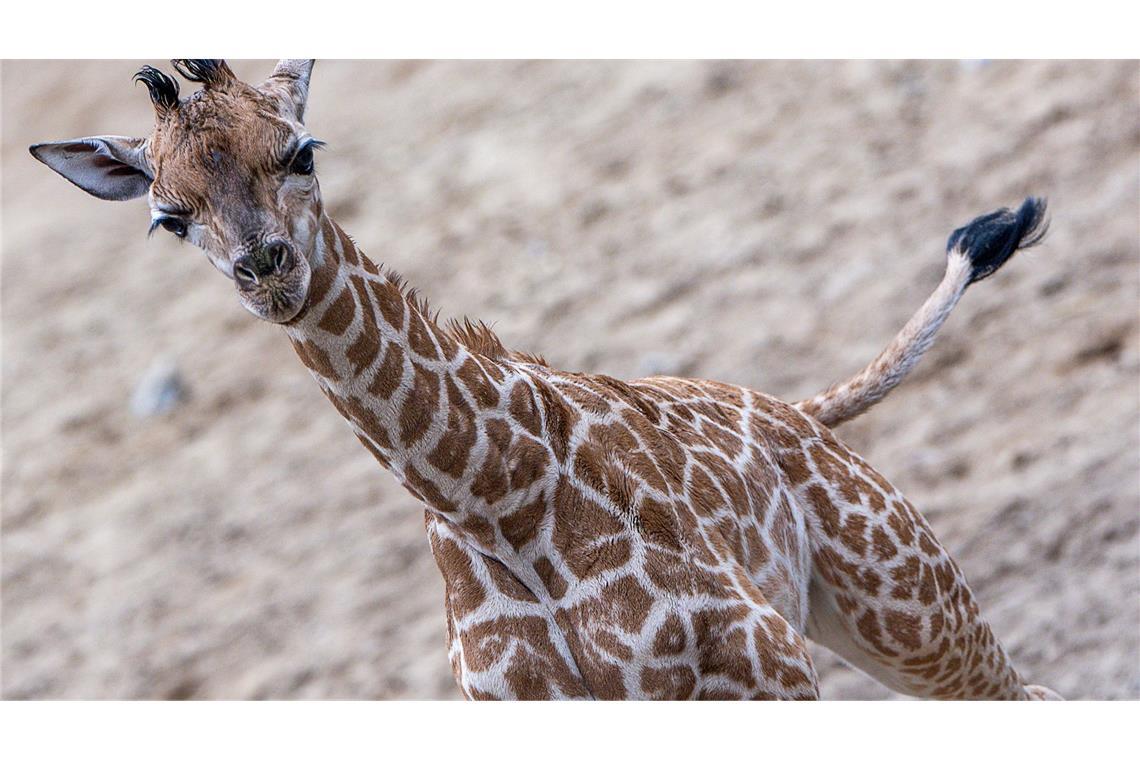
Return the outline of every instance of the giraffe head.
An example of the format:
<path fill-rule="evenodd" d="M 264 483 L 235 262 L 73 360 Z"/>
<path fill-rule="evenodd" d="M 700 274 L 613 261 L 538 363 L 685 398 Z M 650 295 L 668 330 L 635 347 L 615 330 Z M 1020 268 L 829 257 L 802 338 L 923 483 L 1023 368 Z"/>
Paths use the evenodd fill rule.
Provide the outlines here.
<path fill-rule="evenodd" d="M 151 232 L 160 227 L 204 250 L 214 266 L 233 281 L 242 305 L 256 316 L 272 322 L 289 322 L 305 305 L 312 269 L 318 262 L 317 236 L 322 208 L 312 153 L 322 145 L 307 132 L 303 119 L 313 61 L 283 59 L 266 81 L 254 87 L 239 80 L 223 60 L 173 60 L 179 75 L 204 86 L 188 98 L 180 98 L 177 80 L 152 67 L 144 67 L 134 78 L 147 86 L 157 116 L 149 137 L 98 136 L 32 145 L 32 155 L 85 191 L 103 200 L 127 200 L 147 195 L 151 211 Z"/>

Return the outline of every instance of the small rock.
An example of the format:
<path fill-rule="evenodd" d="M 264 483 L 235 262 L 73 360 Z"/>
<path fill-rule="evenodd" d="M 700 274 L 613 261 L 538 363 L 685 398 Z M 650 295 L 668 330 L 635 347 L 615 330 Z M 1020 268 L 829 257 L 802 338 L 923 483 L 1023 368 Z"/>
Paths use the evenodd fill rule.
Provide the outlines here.
<path fill-rule="evenodd" d="M 176 366 L 170 359 L 156 359 L 146 371 L 133 392 L 130 404 L 131 410 L 135 416 L 143 418 L 165 414 L 183 402 L 187 396 L 186 387 Z"/>

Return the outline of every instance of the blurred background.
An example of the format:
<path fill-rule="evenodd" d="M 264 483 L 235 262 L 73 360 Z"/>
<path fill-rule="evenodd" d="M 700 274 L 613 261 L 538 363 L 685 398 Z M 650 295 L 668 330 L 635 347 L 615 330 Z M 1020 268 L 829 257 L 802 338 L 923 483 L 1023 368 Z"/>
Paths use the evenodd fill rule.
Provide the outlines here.
<path fill-rule="evenodd" d="M 1050 198 L 1053 227 L 1047 241 L 969 292 L 920 368 L 889 400 L 839 434 L 914 500 L 967 574 L 989 620 L 1026 678 L 1073 698 L 1140 698 L 1140 319 L 1140 69 L 1135 62 L 319 62 L 313 75 L 307 125 L 330 145 L 317 159 L 326 206 L 372 258 L 402 273 L 448 315 L 492 321 L 508 347 L 542 353 L 555 367 L 619 375 L 678 374 L 732 381 L 794 401 L 858 370 L 884 346 L 941 278 L 946 235 L 976 215 L 1036 193 Z M 251 317 L 200 252 L 162 233 L 147 241 L 145 202 L 107 203 L 88 197 L 27 155 L 32 142 L 96 134 L 146 134 L 153 118 L 146 92 L 130 82 L 143 61 L 4 62 L 2 70 L 2 628 L 2 690 L 6 698 L 457 698 L 446 657 L 442 584 L 426 543 L 420 506 L 359 445 L 295 356 L 281 330 Z M 816 646 L 814 654 L 825 698 L 888 698 L 891 692 Z M 236 61 L 238 76 L 259 82 L 272 62 Z"/>

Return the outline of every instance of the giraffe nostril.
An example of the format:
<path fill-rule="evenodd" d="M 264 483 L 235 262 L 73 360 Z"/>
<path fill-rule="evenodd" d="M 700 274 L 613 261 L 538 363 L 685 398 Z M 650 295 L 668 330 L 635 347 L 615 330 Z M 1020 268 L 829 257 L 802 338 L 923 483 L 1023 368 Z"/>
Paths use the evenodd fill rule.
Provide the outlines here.
<path fill-rule="evenodd" d="M 235 279 L 246 285 L 252 285 L 258 283 L 258 278 L 255 269 L 247 263 L 244 257 L 236 262 L 233 267 L 233 272 Z"/>
<path fill-rule="evenodd" d="M 279 274 L 283 274 L 292 269 L 293 263 L 293 257 L 290 247 L 284 242 L 277 241 L 270 244 L 267 248 L 268 257 L 272 265 L 273 271 Z"/>

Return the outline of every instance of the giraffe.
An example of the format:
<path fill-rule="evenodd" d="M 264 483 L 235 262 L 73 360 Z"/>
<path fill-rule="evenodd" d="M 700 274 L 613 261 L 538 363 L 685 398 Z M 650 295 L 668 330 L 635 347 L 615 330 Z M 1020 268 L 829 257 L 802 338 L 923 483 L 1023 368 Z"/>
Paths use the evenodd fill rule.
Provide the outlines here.
<path fill-rule="evenodd" d="M 103 200 L 149 199 L 151 223 L 203 249 L 211 263 L 233 282 L 240 304 L 258 318 L 280 325 L 298 356 L 364 447 L 423 505 L 429 545 L 445 582 L 447 652 L 458 687 L 467 699 L 819 698 L 817 677 L 805 641 L 814 640 L 894 690 L 923 698 L 1054 700 L 1052 690 L 1025 682 L 982 616 L 965 577 L 914 505 L 832 431 L 881 400 L 917 363 L 969 285 L 991 275 L 1018 250 L 1041 241 L 1046 229 L 1045 202 L 1037 198 L 977 218 L 950 235 L 942 283 L 881 354 L 854 377 L 793 405 L 751 389 L 709 380 L 655 377 L 632 381 L 553 369 L 539 356 L 507 350 L 487 326 L 466 320 L 442 324 L 397 275 L 373 263 L 325 211 L 315 171 L 315 152 L 322 144 L 303 125 L 313 61 L 285 60 L 258 86 L 240 81 L 223 60 L 173 60 L 178 75 L 203 87 L 184 99 L 176 79 L 150 66 L 137 72 L 155 107 L 155 124 L 148 138 L 101 136 L 32 145 L 31 154 L 80 188 Z"/>

